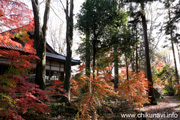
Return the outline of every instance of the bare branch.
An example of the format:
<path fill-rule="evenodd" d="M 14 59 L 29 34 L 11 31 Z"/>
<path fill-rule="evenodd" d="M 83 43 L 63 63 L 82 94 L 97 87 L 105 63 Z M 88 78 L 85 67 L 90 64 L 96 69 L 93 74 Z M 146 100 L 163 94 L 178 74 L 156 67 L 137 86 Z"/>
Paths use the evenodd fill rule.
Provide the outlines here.
<path fill-rule="evenodd" d="M 40 3 L 38 4 L 41 5 L 44 1 L 44 0 Z"/>
<path fill-rule="evenodd" d="M 50 5 L 51 8 L 55 15 L 64 23 L 64 22 L 58 15 L 55 11 L 54 8 Z"/>
<path fill-rule="evenodd" d="M 64 11 L 66 14 L 66 10 L 65 7 L 62 2 L 63 1 L 59 0 L 62 5 Z"/>

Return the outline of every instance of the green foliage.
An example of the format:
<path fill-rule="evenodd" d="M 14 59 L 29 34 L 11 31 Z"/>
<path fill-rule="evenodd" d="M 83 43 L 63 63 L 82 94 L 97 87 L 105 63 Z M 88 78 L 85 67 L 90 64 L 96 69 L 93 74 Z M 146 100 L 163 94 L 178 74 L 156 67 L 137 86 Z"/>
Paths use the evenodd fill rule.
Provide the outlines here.
<path fill-rule="evenodd" d="M 157 81 L 158 77 L 157 74 L 158 72 L 155 66 L 153 65 L 151 66 L 152 74 L 153 82 L 154 84 L 158 84 Z"/>
<path fill-rule="evenodd" d="M 175 95 L 177 91 L 177 87 L 175 83 L 176 83 L 175 80 L 175 71 L 173 67 L 169 65 L 164 65 L 163 67 L 162 65 L 162 70 L 157 72 L 156 75 L 158 79 L 157 80 L 157 81 L 156 81 L 158 85 L 160 84 L 165 86 L 164 89 L 164 93 L 168 94 L 169 95 Z M 160 82 L 157 82 L 159 79 L 160 79 Z"/>
<path fill-rule="evenodd" d="M 165 65 L 165 67 L 164 65 L 162 71 L 161 71 L 155 75 L 157 75 L 157 77 L 158 77 L 164 82 L 168 79 L 169 79 L 175 76 L 175 73 L 174 68 L 169 65 Z"/>
<path fill-rule="evenodd" d="M 180 20 L 180 1 L 176 4 L 175 9 L 175 14 L 174 18 L 173 18 L 175 22 L 179 22 Z"/>
<path fill-rule="evenodd" d="M 175 86 L 173 86 L 166 84 L 164 90 L 168 95 L 173 96 L 175 95 Z"/>
<path fill-rule="evenodd" d="M 65 109 L 64 105 L 66 104 L 60 103 L 52 103 L 51 106 L 52 110 L 51 111 L 51 116 L 54 117 L 55 117 L 63 113 L 65 113 Z"/>
<path fill-rule="evenodd" d="M 178 36 L 177 29 L 177 25 L 176 25 L 179 20 L 179 16 L 178 14 L 179 8 L 178 10 L 179 6 L 180 3 L 174 6 L 173 5 L 175 1 L 176 0 L 165 0 L 161 2 L 164 4 L 166 10 L 168 10 L 168 12 L 166 16 L 166 18 L 168 18 L 164 23 L 163 30 L 165 30 L 165 34 L 168 35 L 172 36 L 168 39 L 171 40 L 174 42 L 177 42 L 178 40 L 179 34 Z M 175 12 L 172 12 L 174 8 Z M 171 35 L 174 34 L 174 36 Z"/>
<path fill-rule="evenodd" d="M 103 58 L 103 55 L 109 53 L 106 51 L 111 51 L 113 45 L 118 44 L 118 54 L 121 54 L 126 53 L 126 56 L 131 56 L 133 46 L 138 42 L 136 38 L 134 37 L 133 30 L 128 26 L 127 25 L 128 21 L 128 17 L 129 15 L 122 10 L 123 5 L 117 2 L 118 1 L 114 1 L 104 0 L 106 1 L 98 0 L 88 0 L 81 5 L 81 9 L 80 13 L 76 16 L 78 17 L 78 22 L 76 26 L 81 33 L 86 35 L 90 33 L 89 44 L 90 47 L 87 49 L 87 37 L 86 39 L 82 38 L 82 42 L 80 46 L 77 51 L 77 53 L 81 54 L 81 59 L 86 63 L 87 61 L 86 56 L 88 49 L 89 49 L 90 53 L 87 55 L 92 57 L 90 58 L 92 59 L 93 48 L 92 48 L 95 37 L 97 37 L 96 48 L 97 52 L 96 56 L 97 62 L 97 66 L 103 65 L 105 60 L 108 64 L 108 60 Z M 103 61 L 102 63 L 100 62 Z"/>
<path fill-rule="evenodd" d="M 104 0 L 86 0 L 81 7 L 80 13 L 77 15 L 78 19 L 78 21 L 77 26 L 79 30 L 85 33 L 88 31 L 90 31 L 90 33 L 96 32 L 96 34 L 101 34 L 104 27 L 111 22 L 112 14 L 113 11 L 115 11 L 114 9 L 117 4 L 117 2 L 116 1 Z"/>
<path fill-rule="evenodd" d="M 156 1 L 158 0 L 125 0 L 125 2 L 131 2 L 140 3 L 144 3 Z"/>
<path fill-rule="evenodd" d="M 121 21 L 114 19 L 117 15 L 118 10 L 117 9 L 118 4 L 117 3 L 116 1 L 104 0 L 86 0 L 81 7 L 81 10 L 77 17 L 78 18 L 76 27 L 77 27 L 79 31 L 86 35 L 89 34 L 89 38 L 90 37 L 88 41 L 93 41 L 96 37 L 97 41 L 96 47 L 98 46 L 97 50 L 98 49 L 101 48 L 101 42 L 106 39 L 101 38 L 103 37 L 101 36 L 107 31 L 107 27 L 111 27 L 109 26 L 115 23 L 112 22 L 115 22 L 121 24 L 123 24 L 120 22 L 127 22 L 127 19 L 122 19 L 123 17 L 119 15 L 119 20 L 121 17 Z M 78 53 L 80 53 L 82 54 L 82 58 L 85 58 L 84 54 L 86 51 L 87 50 L 86 39 L 82 39 L 83 43 L 81 44 L 79 50 L 78 48 Z M 89 54 L 88 55 L 88 56 L 92 55 L 92 42 L 89 42 L 89 49 L 91 49 Z"/>
<path fill-rule="evenodd" d="M 103 35 L 103 41 L 101 41 L 101 49 L 105 49 L 106 50 L 107 48 L 111 48 L 113 45 L 118 44 L 118 51 L 120 51 L 119 54 L 125 53 L 130 56 L 131 50 L 132 50 L 132 46 L 136 44 L 137 42 L 137 41 L 134 37 L 132 33 L 133 33 L 129 26 L 127 24 L 129 15 L 121 10 L 120 9 L 117 13 L 116 11 L 116 15 L 113 16 L 113 20 L 111 24 L 107 26 L 105 30 L 106 30 Z"/>
<path fill-rule="evenodd" d="M 76 53 L 80 55 L 80 59 L 84 62 L 86 62 L 86 55 L 85 55 L 87 48 L 86 43 L 86 39 L 85 38 L 81 38 L 82 44 L 81 42 L 77 50 L 76 49 Z M 92 57 L 92 42 L 89 42 L 90 46 L 89 44 L 90 53 L 89 56 Z M 91 57 L 91 59 L 92 59 L 92 58 Z"/>

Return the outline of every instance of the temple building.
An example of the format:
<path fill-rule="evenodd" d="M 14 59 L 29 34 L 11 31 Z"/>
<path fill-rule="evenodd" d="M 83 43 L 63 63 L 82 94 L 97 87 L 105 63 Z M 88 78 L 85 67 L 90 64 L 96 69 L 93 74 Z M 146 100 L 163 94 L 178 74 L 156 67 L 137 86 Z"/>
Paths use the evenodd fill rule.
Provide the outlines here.
<path fill-rule="evenodd" d="M 46 82 L 49 82 L 51 80 L 58 80 L 62 81 L 64 80 L 65 72 L 65 66 L 66 56 L 64 56 L 58 53 L 47 43 L 46 44 Z M 0 75 L 4 74 L 6 70 L 7 70 L 9 65 L 11 64 L 8 58 L 3 58 L 5 57 L 0 56 Z M 12 50 L 16 50 L 22 52 L 23 54 L 24 49 L 19 47 L 20 46 L 11 45 L 13 44 L 8 44 L 0 40 L 0 49 Z M 78 65 L 81 63 L 80 60 L 71 59 L 71 66 Z M 24 43 L 20 40 L 17 40 L 16 38 L 15 42 L 17 42 L 21 44 L 23 44 Z M 33 79 L 35 76 L 34 72 L 32 72 L 31 78 Z M 34 66 L 36 66 L 35 63 Z"/>

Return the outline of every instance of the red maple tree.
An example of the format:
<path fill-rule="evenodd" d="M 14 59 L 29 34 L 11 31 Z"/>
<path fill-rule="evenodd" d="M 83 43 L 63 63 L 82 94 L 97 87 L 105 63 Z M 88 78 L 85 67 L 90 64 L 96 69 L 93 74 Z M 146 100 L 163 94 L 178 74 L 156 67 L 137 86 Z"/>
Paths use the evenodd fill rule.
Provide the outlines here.
<path fill-rule="evenodd" d="M 19 0 L 1 0 L 0 3 L 0 32 L 7 31 L 5 30 L 10 29 L 19 28 L 27 24 L 34 19 L 33 18 L 32 12 L 25 3 L 24 3 Z"/>
<path fill-rule="evenodd" d="M 33 64 L 38 58 L 36 55 L 36 51 L 33 47 L 33 40 L 29 38 L 29 35 L 27 31 L 33 31 L 34 27 L 32 13 L 32 11 L 28 9 L 27 5 L 19 0 L 1 0 L 0 3 L 0 41 L 0 56 L 8 59 L 7 63 L 9 63 L 9 67 L 8 72 L 0 76 L 0 117 L 4 119 L 8 119 L 21 120 L 26 119 L 26 113 L 31 110 L 31 111 L 35 111 L 40 114 L 43 114 L 49 112 L 49 107 L 42 101 L 48 100 L 46 96 L 47 92 L 40 89 L 37 85 L 30 83 L 26 81 L 29 71 L 33 68 Z M 21 42 L 17 42 L 17 38 L 19 41 Z"/>

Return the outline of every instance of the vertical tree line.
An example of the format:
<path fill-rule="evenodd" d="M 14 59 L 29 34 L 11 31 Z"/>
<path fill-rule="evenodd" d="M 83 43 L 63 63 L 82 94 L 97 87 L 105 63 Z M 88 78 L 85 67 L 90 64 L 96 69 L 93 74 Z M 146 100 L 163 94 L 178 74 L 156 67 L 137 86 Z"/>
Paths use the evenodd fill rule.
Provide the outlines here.
<path fill-rule="evenodd" d="M 35 32 L 34 30 L 35 36 L 35 43 L 37 54 L 37 55 L 40 59 L 41 60 L 37 62 L 36 69 L 35 83 L 39 85 L 41 89 L 45 89 L 45 78 L 46 72 L 45 68 L 46 62 L 46 39 L 47 33 L 46 35 L 47 29 L 47 25 L 49 17 L 50 5 L 50 0 L 46 0 L 45 4 L 45 8 L 43 22 L 43 26 L 41 22 L 40 7 L 39 0 L 31 0 L 33 9 L 34 16 L 35 28 Z"/>
<path fill-rule="evenodd" d="M 72 52 L 73 36 L 73 30 L 74 26 L 73 21 L 73 14 L 74 4 L 74 0 L 70 0 L 70 7 L 69 4 L 69 0 L 67 0 L 66 3 L 66 7 L 65 11 L 66 17 L 66 42 L 67 46 L 65 47 L 67 47 L 66 52 L 66 57 L 67 55 L 66 60 L 65 69 L 65 73 L 64 88 L 68 94 L 68 99 L 70 102 L 70 86 L 71 70 L 71 66 Z"/>

